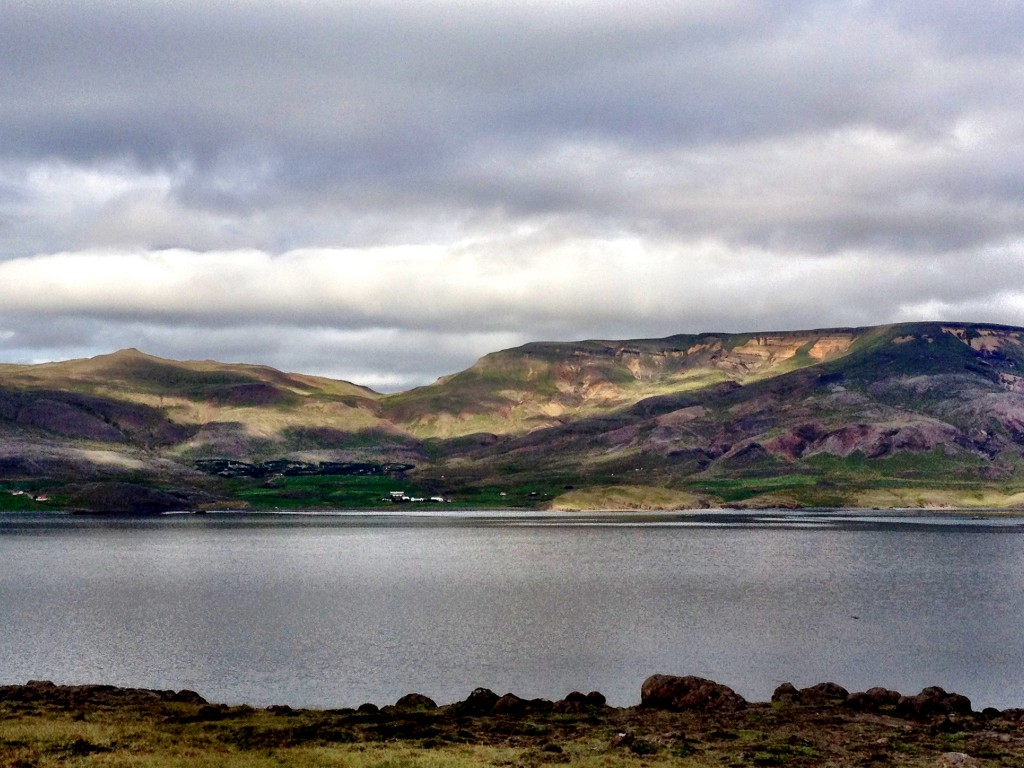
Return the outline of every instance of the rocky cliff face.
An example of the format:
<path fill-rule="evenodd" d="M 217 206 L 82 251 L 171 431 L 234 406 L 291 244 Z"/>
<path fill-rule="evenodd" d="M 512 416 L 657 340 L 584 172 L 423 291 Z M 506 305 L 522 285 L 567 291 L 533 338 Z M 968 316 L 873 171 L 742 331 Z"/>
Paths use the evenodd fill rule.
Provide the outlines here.
<path fill-rule="evenodd" d="M 744 383 L 785 373 L 842 357 L 864 332 L 846 329 L 742 335 L 708 334 L 648 340 L 534 344 L 485 356 L 468 370 L 412 392 L 384 399 L 385 413 L 420 437 L 452 437 L 479 432 L 519 434 L 634 404 L 642 399 L 675 392 L 696 391 L 721 382 Z"/>

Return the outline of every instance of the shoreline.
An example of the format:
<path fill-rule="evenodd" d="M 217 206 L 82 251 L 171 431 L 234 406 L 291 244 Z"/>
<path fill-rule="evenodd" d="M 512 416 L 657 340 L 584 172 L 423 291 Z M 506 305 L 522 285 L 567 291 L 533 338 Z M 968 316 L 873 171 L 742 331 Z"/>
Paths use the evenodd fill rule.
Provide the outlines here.
<path fill-rule="evenodd" d="M 83 765 L 119 764 L 140 752 L 153 759 L 131 765 L 365 765 L 380 765 L 392 760 L 408 766 L 541 765 L 560 762 L 591 766 L 679 765 L 693 768 L 757 765 L 839 766 L 852 765 L 946 766 L 953 768 L 1024 765 L 1024 708 L 974 711 L 967 698 L 932 687 L 912 696 L 881 688 L 851 693 L 830 682 L 801 689 L 781 684 L 768 702 L 748 702 L 726 686 L 702 678 L 652 674 L 641 686 L 641 704 L 630 707 L 609 707 L 600 693 L 572 692 L 559 701 L 531 700 L 477 688 L 464 700 L 440 706 L 421 694 L 407 694 L 391 705 L 364 704 L 354 709 L 297 709 L 282 705 L 261 708 L 212 704 L 196 692 L 124 688 L 106 685 L 60 686 L 43 680 L 0 688 L 0 765 L 62 766 L 69 757 L 81 758 Z"/>
<path fill-rule="evenodd" d="M 184 509 L 152 512 L 146 511 L 106 511 L 48 508 L 1 510 L 2 515 L 36 515 L 135 518 L 218 515 L 247 515 L 268 517 L 365 516 L 397 517 L 412 516 L 455 518 L 477 515 L 518 515 L 570 520 L 583 515 L 614 515 L 644 517 L 743 515 L 762 513 L 803 513 L 848 514 L 852 517 L 880 514 L 904 515 L 911 517 L 923 515 L 956 516 L 985 519 L 1024 519 L 1024 507 L 895 506 L 891 507 L 879 506 L 866 507 L 854 506 L 749 506 L 729 505 L 695 508 L 646 508 L 632 507 L 614 508 L 558 509 L 539 507 L 473 507 L 445 508 L 404 505 L 400 507 L 374 507 L 358 508 L 336 507 L 300 507 L 265 509 L 238 507 L 222 507 L 197 510 Z"/>

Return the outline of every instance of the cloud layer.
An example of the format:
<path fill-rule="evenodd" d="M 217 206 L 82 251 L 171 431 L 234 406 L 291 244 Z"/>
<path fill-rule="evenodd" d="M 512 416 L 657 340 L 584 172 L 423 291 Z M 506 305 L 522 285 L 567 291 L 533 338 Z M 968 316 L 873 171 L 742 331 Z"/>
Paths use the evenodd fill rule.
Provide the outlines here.
<path fill-rule="evenodd" d="M 866 324 L 927 317 L 1024 324 L 1024 12 L 1010 3 L 905 2 L 572 2 L 350 2 L 161 3 L 144 1 L 9 4 L 0 33 L 0 322 L 0 357 L 16 362 L 78 356 L 130 345 L 169 356 L 245 360 L 334 375 L 389 389 L 411 386 L 463 367 L 484 352 L 529 340 L 662 335 L 681 332 Z"/>

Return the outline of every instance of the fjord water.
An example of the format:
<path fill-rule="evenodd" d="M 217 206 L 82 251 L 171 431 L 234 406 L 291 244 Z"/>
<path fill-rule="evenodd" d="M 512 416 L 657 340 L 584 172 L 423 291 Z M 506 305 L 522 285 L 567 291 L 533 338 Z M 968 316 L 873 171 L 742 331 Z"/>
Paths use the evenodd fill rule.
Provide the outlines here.
<path fill-rule="evenodd" d="M 479 685 L 530 697 L 559 698 L 574 689 L 602 691 L 616 706 L 638 703 L 640 682 L 653 672 L 700 675 L 728 684 L 751 700 L 765 700 L 782 680 L 804 686 L 831 679 L 854 691 L 880 684 L 913 694 L 929 684 L 967 694 L 977 708 L 1024 706 L 1024 520 L 854 512 L 764 512 L 640 516 L 489 513 L 284 516 L 220 514 L 121 519 L 8 513 L 0 515 L 0 685 L 35 680 L 197 690 L 215 702 L 330 707 L 388 703 L 413 690 L 445 702 L 458 701 Z"/>

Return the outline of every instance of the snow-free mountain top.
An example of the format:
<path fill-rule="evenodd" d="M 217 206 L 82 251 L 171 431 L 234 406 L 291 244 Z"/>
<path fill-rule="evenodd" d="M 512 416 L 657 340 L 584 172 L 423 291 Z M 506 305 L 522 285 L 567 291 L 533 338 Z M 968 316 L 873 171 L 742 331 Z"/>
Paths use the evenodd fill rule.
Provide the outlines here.
<path fill-rule="evenodd" d="M 129 509 L 245 504 L 252 506 L 367 506 L 381 503 L 389 488 L 408 489 L 412 498 L 442 497 L 470 505 L 550 505 L 571 508 L 717 505 L 722 503 L 896 506 L 1013 504 L 1024 486 L 1024 328 L 961 323 L 917 323 L 888 326 L 735 334 L 712 333 L 643 340 L 536 343 L 487 355 L 468 369 L 412 391 L 385 396 L 350 383 L 247 365 L 162 360 L 133 350 L 63 363 L 0 366 L 0 485 L 45 496 L 48 504 L 110 508 L 124 495 Z M 1 494 L 2 505 L 23 504 L 27 495 Z"/>

